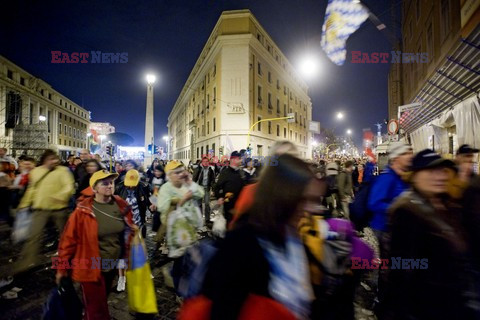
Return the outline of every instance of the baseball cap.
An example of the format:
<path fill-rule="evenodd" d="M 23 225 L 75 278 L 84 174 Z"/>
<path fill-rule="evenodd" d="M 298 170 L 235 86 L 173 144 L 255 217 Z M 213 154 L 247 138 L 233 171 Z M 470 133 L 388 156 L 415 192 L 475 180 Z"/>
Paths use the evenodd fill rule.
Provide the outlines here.
<path fill-rule="evenodd" d="M 96 171 L 91 177 L 89 181 L 90 187 L 92 187 L 93 188 L 98 181 L 105 179 L 109 177 L 114 177 L 115 180 L 118 176 L 118 174 L 116 173 L 112 173 L 105 171 Z"/>
<path fill-rule="evenodd" d="M 455 164 L 453 161 L 443 158 L 432 150 L 430 149 L 424 149 L 415 155 L 412 162 L 411 170 L 415 172 L 418 171 L 431 168 L 445 167 L 455 169 Z"/>
<path fill-rule="evenodd" d="M 388 146 L 388 156 L 389 160 L 394 159 L 407 152 L 412 150 L 411 146 L 403 142 L 398 141 L 400 142 L 394 142 Z"/>
<path fill-rule="evenodd" d="M 230 156 L 230 158 L 237 157 L 242 157 L 242 154 L 241 153 L 237 151 L 233 151 Z"/>
<path fill-rule="evenodd" d="M 140 176 L 138 171 L 134 169 L 130 169 L 132 170 L 127 171 L 124 181 L 124 186 L 129 187 L 133 187 L 137 186 L 140 179 Z"/>
<path fill-rule="evenodd" d="M 169 162 L 168 163 L 165 167 L 165 172 L 167 173 L 182 166 L 184 166 L 182 162 L 175 160 Z"/>
<path fill-rule="evenodd" d="M 480 150 L 478 149 L 472 148 L 470 145 L 464 144 L 462 146 L 461 145 L 457 151 L 457 154 L 469 154 L 478 153 Z"/>

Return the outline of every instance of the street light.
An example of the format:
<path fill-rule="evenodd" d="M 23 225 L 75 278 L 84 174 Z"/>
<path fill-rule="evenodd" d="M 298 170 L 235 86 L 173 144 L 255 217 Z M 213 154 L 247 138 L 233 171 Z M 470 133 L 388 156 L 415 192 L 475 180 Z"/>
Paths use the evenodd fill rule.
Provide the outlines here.
<path fill-rule="evenodd" d="M 43 122 L 46 121 L 46 116 L 42 115 L 39 116 L 39 121 Z"/>
<path fill-rule="evenodd" d="M 154 83 L 155 83 L 156 80 L 156 76 L 151 74 L 148 74 L 146 77 L 147 82 L 150 86 L 151 85 Z"/>
<path fill-rule="evenodd" d="M 347 132 L 346 130 L 347 135 L 351 135 L 352 134 L 352 130 L 351 129 L 347 129 Z"/>
<path fill-rule="evenodd" d="M 344 114 L 342 112 L 338 112 L 336 115 L 336 117 L 338 120 L 342 120 L 344 118 Z"/>
<path fill-rule="evenodd" d="M 302 76 L 303 75 L 306 79 L 310 79 L 313 78 L 317 75 L 319 67 L 318 63 L 318 59 L 317 59 L 312 56 L 307 56 L 303 58 L 302 59 L 299 65 L 299 70 Z"/>

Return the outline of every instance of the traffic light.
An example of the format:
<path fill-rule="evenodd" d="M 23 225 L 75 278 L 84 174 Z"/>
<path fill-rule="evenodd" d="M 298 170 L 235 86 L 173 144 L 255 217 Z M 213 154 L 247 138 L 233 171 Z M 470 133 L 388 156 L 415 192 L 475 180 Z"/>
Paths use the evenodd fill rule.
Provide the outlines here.
<path fill-rule="evenodd" d="M 107 145 L 106 147 L 106 151 L 107 155 L 111 156 L 113 155 L 112 151 L 112 147 L 111 145 Z"/>

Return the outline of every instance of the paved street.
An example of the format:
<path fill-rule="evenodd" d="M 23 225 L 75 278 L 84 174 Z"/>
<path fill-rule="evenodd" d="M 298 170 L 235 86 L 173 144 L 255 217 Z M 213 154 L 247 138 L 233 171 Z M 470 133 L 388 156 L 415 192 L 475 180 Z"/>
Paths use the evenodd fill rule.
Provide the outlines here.
<path fill-rule="evenodd" d="M 14 282 L 7 286 L 0 289 L 0 296 L 15 287 L 23 289 L 18 294 L 18 298 L 9 300 L 4 299 L 0 299 L 0 306 L 1 314 L 0 318 L 5 319 L 17 319 L 28 320 L 41 319 L 43 306 L 47 299 L 49 292 L 55 287 L 54 278 L 54 271 L 50 269 L 50 256 L 56 252 L 45 248 L 43 255 L 44 260 L 44 265 L 23 276 L 14 279 Z M 146 243 L 151 259 L 151 263 L 152 273 L 154 277 L 159 314 L 155 319 L 175 319 L 176 312 L 178 305 L 175 299 L 175 293 L 165 286 L 161 267 L 169 261 L 158 254 L 152 257 L 154 244 L 150 237 L 147 237 Z M 9 237 L 9 231 L 6 225 L 2 224 L 0 227 L 0 251 L 2 254 L 0 257 L 0 275 L 4 275 L 6 270 L 12 267 L 14 260 L 18 255 L 21 248 L 17 246 L 13 246 Z M 108 301 L 112 318 L 122 320 L 135 319 L 134 313 L 129 313 L 126 292 L 119 293 L 114 290 L 110 295 Z M 52 239 L 45 238 L 43 242 L 48 244 Z M 116 280 L 114 283 L 116 289 Z"/>

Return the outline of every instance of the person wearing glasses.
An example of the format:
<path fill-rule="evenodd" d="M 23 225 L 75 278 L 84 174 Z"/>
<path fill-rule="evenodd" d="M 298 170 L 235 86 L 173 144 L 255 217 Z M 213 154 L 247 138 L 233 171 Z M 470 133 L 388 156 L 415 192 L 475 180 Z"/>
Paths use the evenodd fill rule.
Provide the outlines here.
<path fill-rule="evenodd" d="M 107 302 L 108 295 L 112 286 L 113 279 L 118 273 L 115 267 L 115 262 L 119 262 L 119 259 L 127 258 L 129 244 L 135 228 L 132 218 L 132 211 L 127 202 L 118 196 L 114 195 L 114 181 L 119 174 L 102 171 L 96 171 L 89 180 L 94 196 L 85 198 L 76 208 L 68 220 L 61 238 L 58 249 L 58 262 L 56 278 L 58 284 L 63 277 L 68 277 L 81 284 L 83 294 L 86 319 L 110 319 Z M 120 262 L 118 269 L 122 267 Z"/>

